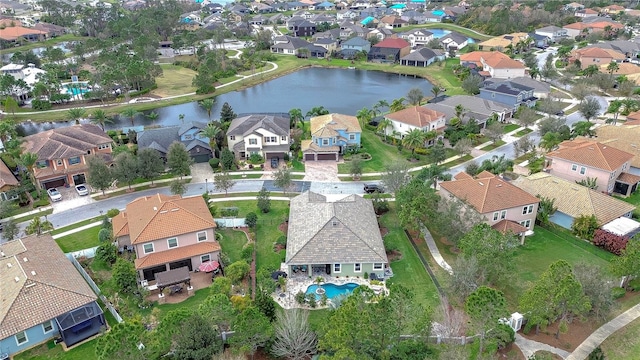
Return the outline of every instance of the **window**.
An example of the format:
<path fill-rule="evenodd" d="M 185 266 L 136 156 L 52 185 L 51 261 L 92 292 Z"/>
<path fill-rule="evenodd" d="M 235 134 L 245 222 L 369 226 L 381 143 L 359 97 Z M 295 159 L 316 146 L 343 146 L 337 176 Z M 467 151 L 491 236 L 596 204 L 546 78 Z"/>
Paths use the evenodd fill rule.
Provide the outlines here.
<path fill-rule="evenodd" d="M 361 270 L 361 264 L 359 263 L 355 263 L 354 266 L 354 272 L 361 272 L 362 268 Z"/>
<path fill-rule="evenodd" d="M 580 170 L 581 171 L 579 172 L 582 176 L 583 175 L 586 173 L 586 169 L 585 167 L 581 167 Z"/>
<path fill-rule="evenodd" d="M 349 140 L 355 140 L 356 138 L 355 134 L 349 134 Z"/>
<path fill-rule="evenodd" d="M 167 240 L 168 246 L 169 249 L 174 248 L 178 246 L 178 242 L 177 238 L 171 238 Z"/>
<path fill-rule="evenodd" d="M 523 207 L 523 211 L 522 213 L 523 215 L 532 213 L 533 211 L 533 205 L 530 205 Z"/>
<path fill-rule="evenodd" d="M 506 210 L 502 210 L 504 211 L 501 211 L 500 218 L 501 220 L 506 218 L 507 211 Z"/>
<path fill-rule="evenodd" d="M 277 137 L 273 136 L 274 137 L 264 137 L 265 144 L 266 143 L 276 143 L 277 141 Z"/>
<path fill-rule="evenodd" d="M 577 171 L 577 166 L 576 164 L 572 164 L 571 166 L 571 170 L 573 171 Z"/>
<path fill-rule="evenodd" d="M 499 212 L 494 212 L 493 217 L 493 221 L 497 221 L 499 217 Z"/>
<path fill-rule="evenodd" d="M 374 263 L 373 266 L 373 270 L 382 270 L 383 268 L 383 264 L 381 263 Z"/>
<path fill-rule="evenodd" d="M 98 145 L 98 149 L 100 150 L 109 149 L 111 147 L 110 144 L 106 143 L 108 144 L 102 144 Z"/>
<path fill-rule="evenodd" d="M 74 158 L 69 158 L 68 162 L 69 162 L 70 166 L 71 165 L 79 164 L 80 162 L 80 157 L 72 157 Z"/>
<path fill-rule="evenodd" d="M 322 145 L 329 145 L 329 140 L 327 139 L 322 139 Z"/>
<path fill-rule="evenodd" d="M 197 240 L 198 242 L 202 241 L 206 241 L 207 239 L 207 235 L 206 231 L 202 231 L 197 233 Z"/>
<path fill-rule="evenodd" d="M 207 255 L 202 255 L 201 257 L 201 261 L 202 263 L 207 262 L 211 260 L 210 255 L 211 254 L 205 254 Z"/>
<path fill-rule="evenodd" d="M 44 160 L 36 162 L 36 166 L 39 168 L 45 168 L 49 165 L 48 164 L 46 160 Z"/>
<path fill-rule="evenodd" d="M 28 339 L 26 333 L 23 331 L 16 334 L 15 337 L 17 345 L 21 345 L 24 344 L 28 342 Z"/>
<path fill-rule="evenodd" d="M 60 159 L 56 160 L 56 162 L 57 166 L 61 166 L 63 165 L 63 161 Z"/>
<path fill-rule="evenodd" d="M 230 137 L 229 135 L 229 140 L 234 141 L 235 141 L 235 137 L 236 136 L 232 135 Z"/>
<path fill-rule="evenodd" d="M 53 325 L 51 320 L 48 321 L 43 323 L 42 325 L 44 333 L 48 333 L 52 331 L 53 329 Z"/>
<path fill-rule="evenodd" d="M 281 137 L 281 141 L 286 142 L 287 141 L 287 137 L 288 136 L 284 135 L 282 136 Z"/>
<path fill-rule="evenodd" d="M 257 139 L 253 138 L 250 138 L 249 141 L 249 145 L 257 145 Z"/>
<path fill-rule="evenodd" d="M 193 139 L 193 135 L 191 134 L 185 134 L 184 137 L 185 140 L 191 140 Z"/>
<path fill-rule="evenodd" d="M 143 250 L 145 254 L 154 252 L 154 248 L 153 243 L 148 243 L 143 245 Z"/>
<path fill-rule="evenodd" d="M 334 273 L 340 273 L 341 271 L 341 264 L 334 264 Z"/>
<path fill-rule="evenodd" d="M 524 220 L 526 221 L 521 221 L 520 224 L 528 229 L 530 228 L 531 220 Z"/>

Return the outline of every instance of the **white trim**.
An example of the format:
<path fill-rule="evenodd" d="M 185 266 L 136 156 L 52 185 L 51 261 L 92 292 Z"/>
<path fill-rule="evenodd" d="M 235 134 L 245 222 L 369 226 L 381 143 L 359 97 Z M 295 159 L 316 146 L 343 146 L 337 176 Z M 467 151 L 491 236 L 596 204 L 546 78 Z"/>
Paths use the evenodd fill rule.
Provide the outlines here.
<path fill-rule="evenodd" d="M 150 243 L 143 244 L 143 253 L 146 254 L 153 253 L 155 250 L 154 244 L 152 242 L 148 242 Z M 146 247 L 147 245 L 151 245 L 151 251 L 147 251 Z"/>
<path fill-rule="evenodd" d="M 208 238 L 207 232 L 205 231 L 200 231 L 202 232 L 197 232 L 196 236 L 197 238 L 197 242 L 206 241 Z M 200 234 L 203 234 L 204 232 L 204 240 L 200 240 Z"/>
<path fill-rule="evenodd" d="M 579 174 L 580 172 L 580 175 L 585 175 L 586 173 L 586 167 L 582 166 L 580 168 Z"/>
<path fill-rule="evenodd" d="M 208 262 L 206 261 L 211 261 L 211 254 L 204 254 L 206 255 L 201 255 L 200 257 L 201 263 Z M 207 257 L 207 260 L 204 260 L 205 257 Z"/>
<path fill-rule="evenodd" d="M 22 331 L 15 334 L 14 337 L 18 346 L 21 346 L 29 342 L 29 340 L 26 331 Z M 25 341 L 23 342 L 19 342 L 18 338 L 18 334 L 22 334 L 20 333 L 24 334 Z"/>
<path fill-rule="evenodd" d="M 341 264 L 339 263 L 334 263 L 333 266 L 333 273 L 340 273 L 341 271 Z M 338 268 L 338 270 L 336 270 L 336 265 Z"/>
<path fill-rule="evenodd" d="M 506 219 L 507 211 L 508 210 L 502 210 L 500 214 L 500 219 L 502 220 Z"/>
<path fill-rule="evenodd" d="M 571 164 L 571 171 L 576 171 L 578 170 L 578 166 L 575 164 Z"/>
<path fill-rule="evenodd" d="M 382 263 L 374 263 L 373 266 L 373 270 L 383 270 L 384 266 L 384 264 Z M 379 264 L 379 268 L 378 266 Z"/>
<path fill-rule="evenodd" d="M 354 263 L 354 272 L 358 273 L 362 272 L 362 264 L 360 263 Z M 358 266 L 359 268 L 359 269 L 357 268 Z"/>
<path fill-rule="evenodd" d="M 527 220 L 520 221 L 520 225 L 524 226 L 525 228 L 529 229 L 531 225 L 531 219 L 527 219 Z"/>
<path fill-rule="evenodd" d="M 524 206 L 523 209 L 522 215 L 524 215 L 529 214 L 533 212 L 533 205 L 526 205 L 528 206 Z"/>
<path fill-rule="evenodd" d="M 167 243 L 168 249 L 171 249 L 179 247 L 178 239 L 177 237 L 174 237 L 167 239 Z M 175 240 L 175 246 L 171 246 L 170 242 L 171 240 Z"/>
<path fill-rule="evenodd" d="M 43 333 L 46 334 L 53 331 L 54 329 L 53 323 L 50 319 L 49 321 L 42 323 L 41 325 L 43 329 Z M 48 322 L 51 328 L 51 329 L 47 331 L 45 327 L 46 322 L 47 324 Z"/>
<path fill-rule="evenodd" d="M 493 221 L 497 221 L 499 218 L 499 212 L 494 212 L 493 215 Z"/>

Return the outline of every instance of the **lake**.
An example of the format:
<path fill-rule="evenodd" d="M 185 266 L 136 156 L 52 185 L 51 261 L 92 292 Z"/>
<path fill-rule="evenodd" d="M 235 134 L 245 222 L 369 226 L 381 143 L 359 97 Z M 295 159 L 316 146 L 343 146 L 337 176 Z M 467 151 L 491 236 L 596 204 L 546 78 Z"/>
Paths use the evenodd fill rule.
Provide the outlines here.
<path fill-rule="evenodd" d="M 218 118 L 223 104 L 227 101 L 237 114 L 256 113 L 286 113 L 293 108 L 300 108 L 304 114 L 312 108 L 318 106 L 323 106 L 331 112 L 354 115 L 364 107 L 371 108 L 380 100 L 390 101 L 405 96 L 413 88 L 419 88 L 428 97 L 431 93 L 432 84 L 425 79 L 381 72 L 350 69 L 306 68 L 243 90 L 222 94 L 215 98 L 216 102 L 212 114 L 212 119 Z M 153 124 L 162 126 L 181 125 L 180 114 L 185 114 L 184 121 L 208 121 L 207 113 L 195 102 L 154 109 L 160 116 Z M 67 126 L 71 123 L 27 123 L 20 124 L 19 132 L 26 135 L 56 127 Z M 107 129 L 117 129 L 132 126 L 127 118 L 116 118 L 113 124 L 109 125 Z M 153 125 L 143 115 L 134 120 L 135 125 Z"/>

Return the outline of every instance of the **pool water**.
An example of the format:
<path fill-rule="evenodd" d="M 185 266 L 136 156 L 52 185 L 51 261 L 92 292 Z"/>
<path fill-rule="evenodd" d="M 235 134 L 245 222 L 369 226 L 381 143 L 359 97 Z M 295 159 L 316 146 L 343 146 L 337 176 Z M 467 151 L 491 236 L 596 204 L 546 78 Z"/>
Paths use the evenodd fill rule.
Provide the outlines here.
<path fill-rule="evenodd" d="M 358 284 L 354 283 L 349 283 L 342 285 L 338 285 L 328 283 L 320 285 L 325 291 L 326 296 L 330 299 L 340 295 L 353 292 L 353 290 L 359 286 Z M 322 297 L 315 292 L 319 285 L 313 284 L 308 287 L 305 294 L 316 294 L 316 298 L 319 299 Z"/>
<path fill-rule="evenodd" d="M 448 34 L 452 32 L 451 31 L 442 29 L 434 28 L 428 28 L 427 30 L 432 33 L 434 38 L 438 39 L 443 37 Z M 468 43 L 475 43 L 475 40 L 472 38 L 468 38 Z"/>

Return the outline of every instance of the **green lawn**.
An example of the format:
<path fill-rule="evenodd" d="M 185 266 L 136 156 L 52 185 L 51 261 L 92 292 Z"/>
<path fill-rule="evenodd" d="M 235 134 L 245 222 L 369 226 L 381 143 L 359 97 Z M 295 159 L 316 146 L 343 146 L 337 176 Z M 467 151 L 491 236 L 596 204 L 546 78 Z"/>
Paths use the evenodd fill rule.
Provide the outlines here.
<path fill-rule="evenodd" d="M 223 252 L 227 254 L 231 262 L 237 261 L 241 259 L 241 254 L 243 246 L 247 243 L 247 238 L 243 232 L 231 229 L 218 229 L 217 232 L 223 236 L 219 241 Z"/>
<path fill-rule="evenodd" d="M 78 228 L 82 226 L 90 224 L 98 221 L 102 221 L 103 217 L 97 216 L 99 217 L 96 217 L 78 222 L 71 225 L 66 226 L 57 228 L 49 232 L 52 236 L 58 234 L 74 229 Z"/>
<path fill-rule="evenodd" d="M 424 305 L 436 309 L 439 304 L 439 298 L 437 290 L 414 249 L 399 223 L 397 215 L 393 209 L 395 205 L 391 204 L 391 210 L 380 218 L 380 222 L 382 226 L 386 227 L 389 231 L 385 238 L 385 242 L 397 249 L 402 255 L 402 259 L 391 262 L 391 267 L 394 273 L 392 281 L 397 284 L 401 284 L 413 290 L 418 301 Z"/>
<path fill-rule="evenodd" d="M 393 31 L 403 32 L 408 31 L 412 29 L 419 28 L 427 28 L 425 29 L 434 28 L 448 30 L 457 32 L 468 37 L 469 37 L 483 41 L 486 40 L 491 39 L 493 36 L 482 34 L 461 26 L 453 24 L 447 23 L 432 23 L 417 25 L 412 25 L 396 29 Z"/>
<path fill-rule="evenodd" d="M 52 340 L 46 343 L 21 353 L 13 357 L 16 360 L 83 360 L 94 359 L 96 358 L 95 351 L 95 341 L 90 341 L 70 350 L 71 351 L 64 352 L 61 345 L 54 346 Z"/>
<path fill-rule="evenodd" d="M 628 359 L 637 358 L 638 354 L 640 354 L 640 319 L 636 319 L 623 328 L 613 334 L 602 343 L 601 347 L 607 359 Z"/>
<path fill-rule="evenodd" d="M 513 131 L 519 128 L 520 126 L 516 124 L 508 124 L 503 127 L 503 133 L 505 133 L 505 134 Z"/>
<path fill-rule="evenodd" d="M 488 151 L 493 150 L 505 144 L 506 143 L 502 140 L 498 140 L 498 141 L 492 143 L 480 149 L 480 150 L 484 151 Z"/>
<path fill-rule="evenodd" d="M 528 129 L 530 128 L 525 128 L 515 133 L 516 138 L 517 137 L 520 137 L 525 135 L 533 131 L 534 130 Z"/>
<path fill-rule="evenodd" d="M 102 226 L 96 226 L 56 239 L 56 241 L 63 252 L 67 253 L 93 247 L 100 245 L 98 234 Z"/>
<path fill-rule="evenodd" d="M 455 95 L 466 95 L 466 92 L 462 89 L 460 80 L 453 72 L 453 67 L 460 64 L 459 58 L 450 58 L 442 62 L 437 62 L 427 67 L 428 71 L 424 76 L 436 85 L 446 89 L 445 94 L 450 96 Z"/>

